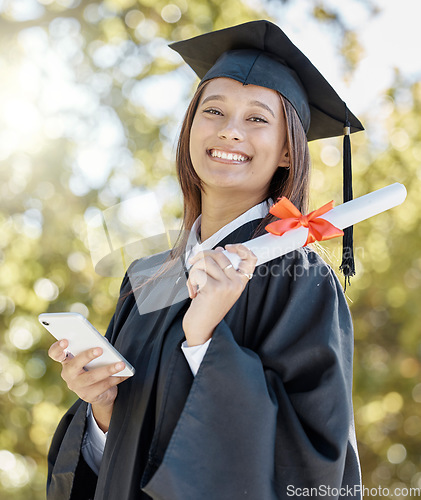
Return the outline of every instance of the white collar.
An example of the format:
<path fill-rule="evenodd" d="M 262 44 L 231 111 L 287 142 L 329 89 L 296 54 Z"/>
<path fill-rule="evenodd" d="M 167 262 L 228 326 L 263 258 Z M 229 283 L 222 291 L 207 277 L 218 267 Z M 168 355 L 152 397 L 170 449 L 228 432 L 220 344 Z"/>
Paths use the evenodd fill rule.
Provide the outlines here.
<path fill-rule="evenodd" d="M 188 259 L 192 257 L 201 251 L 212 249 L 214 247 L 221 241 L 238 228 L 250 221 L 263 218 L 268 214 L 269 208 L 273 203 L 273 199 L 268 199 L 254 206 L 235 219 L 224 226 L 211 236 L 201 243 L 198 235 L 198 231 L 200 227 L 201 215 L 195 221 L 192 226 L 186 247 L 186 257 L 185 261 L 188 268 L 192 267 L 188 263 Z"/>

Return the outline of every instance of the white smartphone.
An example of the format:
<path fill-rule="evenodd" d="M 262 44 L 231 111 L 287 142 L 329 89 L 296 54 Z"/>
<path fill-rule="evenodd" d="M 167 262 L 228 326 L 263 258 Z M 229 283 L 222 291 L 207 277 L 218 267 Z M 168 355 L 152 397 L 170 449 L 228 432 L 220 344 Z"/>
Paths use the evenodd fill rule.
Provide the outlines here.
<path fill-rule="evenodd" d="M 134 376 L 135 370 L 129 362 L 110 344 L 106 338 L 102 336 L 84 316 L 78 313 L 68 312 L 63 313 L 46 313 L 40 314 L 38 318 L 41 324 L 58 340 L 67 339 L 69 343 L 67 350 L 74 356 L 90 348 L 101 347 L 103 350 L 103 354 L 86 365 L 85 369 L 100 367 L 123 361 L 126 365 L 124 369 L 112 376 Z"/>

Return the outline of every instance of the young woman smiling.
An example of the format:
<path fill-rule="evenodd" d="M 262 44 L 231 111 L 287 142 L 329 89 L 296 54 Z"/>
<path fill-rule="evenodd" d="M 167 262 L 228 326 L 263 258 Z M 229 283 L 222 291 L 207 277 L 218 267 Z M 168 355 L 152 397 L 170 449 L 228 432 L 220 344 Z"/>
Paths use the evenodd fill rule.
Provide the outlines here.
<path fill-rule="evenodd" d="M 344 122 L 351 132 L 363 128 L 322 76 L 277 26 L 265 21 L 256 21 L 173 44 L 202 80 L 190 104 L 182 126 L 177 151 L 177 172 L 184 199 L 183 232 L 172 251 L 133 262 L 123 280 L 120 299 L 106 336 L 137 369 L 132 378 L 110 377 L 122 369 L 114 365 L 85 372 L 83 367 L 100 353 L 91 349 L 71 359 L 65 356 L 66 341 L 52 345 L 48 354 L 63 365 L 62 378 L 80 398 L 61 421 L 49 452 L 48 499 L 88 498 L 119 500 L 149 499 L 182 500 L 273 500 L 306 494 L 331 498 L 361 498 L 360 472 L 353 425 L 351 388 L 353 340 L 351 319 L 341 287 L 332 269 L 312 250 L 304 248 L 256 267 L 256 256 L 240 243 L 263 233 L 266 225 L 274 219 L 268 207 L 281 196 L 286 196 L 303 212 L 307 210 L 309 163 L 307 140 L 341 134 Z M 224 248 L 242 258 L 237 271 L 222 252 Z"/>

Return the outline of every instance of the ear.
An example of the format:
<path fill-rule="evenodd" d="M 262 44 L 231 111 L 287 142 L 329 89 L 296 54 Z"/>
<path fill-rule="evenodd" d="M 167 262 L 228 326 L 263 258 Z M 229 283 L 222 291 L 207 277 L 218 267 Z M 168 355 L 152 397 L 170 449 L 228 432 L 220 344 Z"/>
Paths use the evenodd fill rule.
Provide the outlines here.
<path fill-rule="evenodd" d="M 290 159 L 288 150 L 286 146 L 282 149 L 282 150 L 280 159 L 278 163 L 278 167 L 281 168 L 289 168 L 290 166 Z"/>

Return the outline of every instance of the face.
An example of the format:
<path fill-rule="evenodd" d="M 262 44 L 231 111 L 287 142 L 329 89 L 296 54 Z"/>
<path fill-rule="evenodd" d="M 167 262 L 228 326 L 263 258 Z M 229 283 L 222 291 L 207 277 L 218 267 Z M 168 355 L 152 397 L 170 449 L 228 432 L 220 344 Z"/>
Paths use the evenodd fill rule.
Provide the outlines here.
<path fill-rule="evenodd" d="M 224 189 L 230 192 L 238 192 L 262 199 L 266 196 L 273 175 L 277 169 L 288 166 L 286 122 L 280 96 L 273 90 L 253 85 L 244 85 L 237 81 L 227 78 L 218 78 L 209 82 L 202 95 L 192 125 L 190 139 L 190 153 L 193 166 L 204 186 L 206 194 L 213 189 Z"/>

